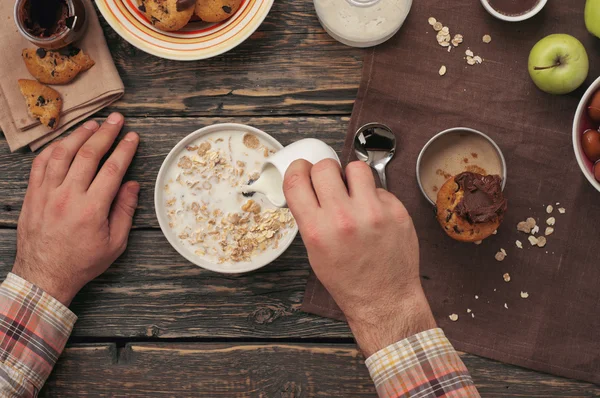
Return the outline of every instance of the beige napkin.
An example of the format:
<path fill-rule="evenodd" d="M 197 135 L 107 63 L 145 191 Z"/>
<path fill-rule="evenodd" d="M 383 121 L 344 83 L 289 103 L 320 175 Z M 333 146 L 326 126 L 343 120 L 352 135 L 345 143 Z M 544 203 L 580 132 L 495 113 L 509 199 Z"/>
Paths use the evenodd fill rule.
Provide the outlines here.
<path fill-rule="evenodd" d="M 89 70 L 81 74 L 69 84 L 51 86 L 63 96 L 63 108 L 59 124 L 55 130 L 51 131 L 36 120 L 28 115 L 26 104 L 17 84 L 17 79 L 34 79 L 29 73 L 21 57 L 22 48 L 34 48 L 35 46 L 19 34 L 13 16 L 14 1 L 0 1 L 0 39 L 0 53 L 2 57 L 0 64 L 0 126 L 8 142 L 11 152 L 27 145 L 34 151 L 61 134 L 77 123 L 122 97 L 124 90 L 123 83 L 119 76 L 106 43 L 95 9 L 89 0 L 85 0 L 89 24 L 83 38 L 74 45 L 79 47 L 95 61 L 95 65 Z"/>

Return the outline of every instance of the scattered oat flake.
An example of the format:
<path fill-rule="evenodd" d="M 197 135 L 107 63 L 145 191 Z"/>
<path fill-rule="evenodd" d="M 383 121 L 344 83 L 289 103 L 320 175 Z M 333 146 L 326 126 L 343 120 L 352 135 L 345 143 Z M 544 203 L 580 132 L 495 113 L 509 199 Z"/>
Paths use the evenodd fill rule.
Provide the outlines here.
<path fill-rule="evenodd" d="M 523 245 L 521 241 L 520 240 L 516 240 L 516 246 L 520 249 L 524 248 L 523 247 Z"/>
<path fill-rule="evenodd" d="M 506 256 L 507 256 L 507 252 L 502 248 L 501 247 L 500 252 L 501 252 Z"/>
<path fill-rule="evenodd" d="M 449 28 L 446 26 L 445 26 L 441 29 L 441 33 L 442 32 L 445 34 L 449 34 Z"/>
<path fill-rule="evenodd" d="M 469 57 L 473 57 L 474 55 L 474 53 L 469 49 L 468 49 L 465 51 L 465 55 Z"/>
<path fill-rule="evenodd" d="M 495 235 L 499 232 L 497 230 L 493 230 L 495 231 L 491 234 Z"/>
<path fill-rule="evenodd" d="M 546 227 L 545 232 L 545 236 L 548 236 L 553 234 L 554 232 L 554 228 L 550 227 Z"/>
<path fill-rule="evenodd" d="M 553 217 L 551 217 L 546 220 L 547 225 L 552 226 L 554 226 L 556 221 L 557 220 Z"/>
<path fill-rule="evenodd" d="M 466 309 L 467 313 L 471 313 L 472 312 L 471 309 L 467 309 L 467 311 Z"/>
<path fill-rule="evenodd" d="M 558 209 L 558 210 L 560 214 L 564 214 L 566 213 L 566 209 L 562 207 Z"/>
<path fill-rule="evenodd" d="M 434 30 L 437 31 L 441 31 L 443 27 L 442 23 L 440 22 L 435 22 L 433 26 Z"/>
<path fill-rule="evenodd" d="M 471 317 L 474 318 L 475 317 L 474 313 L 471 313 Z"/>
<path fill-rule="evenodd" d="M 552 205 L 548 205 L 546 208 L 546 212 L 549 214 L 551 214 L 552 213 L 554 209 Z"/>
<path fill-rule="evenodd" d="M 529 294 L 526 292 L 521 291 L 520 294 L 521 298 L 526 299 L 529 297 Z"/>
<path fill-rule="evenodd" d="M 541 248 L 545 246 L 547 242 L 547 239 L 543 236 L 539 236 L 537 239 L 537 246 Z"/>
<path fill-rule="evenodd" d="M 507 303 L 504 303 L 504 308 L 507 309 L 508 309 L 508 307 Z"/>
<path fill-rule="evenodd" d="M 243 137 L 243 142 L 245 146 L 251 149 L 255 149 L 259 147 L 260 143 L 258 138 L 254 135 L 249 133 L 246 133 Z"/>
<path fill-rule="evenodd" d="M 467 64 L 471 65 L 475 65 L 476 63 L 476 62 L 473 57 L 469 56 L 467 58 Z"/>
<path fill-rule="evenodd" d="M 479 56 L 474 56 L 473 59 L 476 63 L 481 64 L 483 61 L 483 59 Z"/>
<path fill-rule="evenodd" d="M 475 295 L 475 299 L 478 300 L 479 298 L 479 296 L 477 295 Z"/>
<path fill-rule="evenodd" d="M 439 74 L 440 76 L 444 76 L 446 74 L 447 70 L 446 66 L 442 65 L 439 70 Z"/>
<path fill-rule="evenodd" d="M 504 281 L 508 283 L 509 281 L 510 283 L 511 278 L 509 274 L 510 273 L 507 273 L 503 274 L 503 277 Z"/>
<path fill-rule="evenodd" d="M 491 36 L 487 34 L 483 36 L 482 41 L 487 44 L 491 42 L 492 40 Z"/>
<path fill-rule="evenodd" d="M 437 22 L 437 21 L 434 17 L 430 17 L 428 20 L 428 23 L 432 26 L 434 26 Z"/>
<path fill-rule="evenodd" d="M 482 244 L 482 240 L 477 240 L 479 241 L 475 241 L 474 244 L 477 245 L 481 245 Z"/>
<path fill-rule="evenodd" d="M 495 259 L 498 261 L 502 261 L 504 260 L 506 256 L 505 254 L 501 252 L 497 252 L 495 256 Z"/>
<path fill-rule="evenodd" d="M 539 226 L 537 225 L 533 227 L 531 231 L 531 234 L 534 235 L 538 233 L 539 231 Z"/>
<path fill-rule="evenodd" d="M 538 239 L 534 236 L 529 236 L 528 239 L 529 241 L 532 246 L 537 245 L 538 241 Z"/>
<path fill-rule="evenodd" d="M 454 314 L 449 315 L 449 319 L 454 322 L 456 322 L 458 319 L 459 318 L 458 315 L 453 313 Z"/>

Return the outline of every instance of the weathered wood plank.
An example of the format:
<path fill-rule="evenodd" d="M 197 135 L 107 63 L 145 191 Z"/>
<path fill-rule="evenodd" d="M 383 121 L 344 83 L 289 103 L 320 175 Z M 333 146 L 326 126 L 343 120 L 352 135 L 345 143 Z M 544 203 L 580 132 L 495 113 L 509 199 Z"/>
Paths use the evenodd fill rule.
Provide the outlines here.
<path fill-rule="evenodd" d="M 261 129 L 272 135 L 285 145 L 302 138 L 313 137 L 322 139 L 339 151 L 342 147 L 349 118 L 328 116 L 326 117 L 295 117 L 291 118 L 281 117 L 250 118 L 245 117 L 235 118 L 128 118 L 123 132 L 134 131 L 140 133 L 141 143 L 137 155 L 126 178 L 138 180 L 141 184 L 140 203 L 134 221 L 135 227 L 159 227 L 154 212 L 153 197 L 154 185 L 158 171 L 166 155 L 177 142 L 191 132 L 206 125 L 230 122 L 248 124 Z M 27 151 L 13 154 L 9 153 L 7 144 L 3 137 L 0 141 L 0 210 L 0 227 L 15 227 L 26 189 L 30 166 L 35 155 Z"/>
<path fill-rule="evenodd" d="M 343 345 L 287 344 L 254 344 L 168 343 L 132 343 L 118 351 L 113 344 L 75 345 L 66 349 L 42 392 L 41 396 L 143 396 L 278 397 L 376 397 L 375 392 L 362 358 L 354 346 Z M 600 397 L 600 387 L 534 372 L 466 354 L 461 357 L 470 370 L 482 396 L 509 397 Z"/>
<path fill-rule="evenodd" d="M 255 272 L 240 276 L 222 275 L 204 270 L 188 262 L 171 247 L 159 230 L 138 230 L 131 233 L 127 251 L 108 271 L 85 287 L 70 306 L 79 317 L 73 333 L 77 337 L 173 338 L 351 338 L 347 324 L 303 313 L 299 310 L 309 270 L 305 249 L 299 237 L 281 258 L 270 265 Z M 0 230 L 0 275 L 4 275 L 11 269 L 15 253 L 16 230 Z"/>
<path fill-rule="evenodd" d="M 161 59 L 147 54 L 131 45 L 121 38 L 103 21 L 104 32 L 115 63 L 126 88 L 125 96 L 113 106 L 101 111 L 101 116 L 117 109 L 132 116 L 180 116 L 326 114 L 349 114 L 356 96 L 362 64 L 363 51 L 340 44 L 327 35 L 320 26 L 311 1 L 284 0 L 276 2 L 269 16 L 261 28 L 245 42 L 228 53 L 212 59 L 193 62 L 181 62 Z"/>

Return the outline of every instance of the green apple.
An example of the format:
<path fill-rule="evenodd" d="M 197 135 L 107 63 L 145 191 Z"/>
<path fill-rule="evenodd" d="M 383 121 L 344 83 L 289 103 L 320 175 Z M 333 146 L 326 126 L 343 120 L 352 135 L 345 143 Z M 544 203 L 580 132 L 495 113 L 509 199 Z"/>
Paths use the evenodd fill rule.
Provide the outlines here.
<path fill-rule="evenodd" d="M 528 67 L 531 78 L 538 88 L 548 93 L 557 95 L 570 93 L 579 87 L 585 80 L 589 71 L 589 60 L 585 49 L 582 43 L 574 37 L 566 34 L 552 34 L 539 41 L 532 49 L 529 56 Z"/>
<path fill-rule="evenodd" d="M 596 36 L 600 38 L 600 0 L 587 0 L 585 7 L 585 11 L 584 15 L 585 17 L 585 24 L 589 32 Z"/>

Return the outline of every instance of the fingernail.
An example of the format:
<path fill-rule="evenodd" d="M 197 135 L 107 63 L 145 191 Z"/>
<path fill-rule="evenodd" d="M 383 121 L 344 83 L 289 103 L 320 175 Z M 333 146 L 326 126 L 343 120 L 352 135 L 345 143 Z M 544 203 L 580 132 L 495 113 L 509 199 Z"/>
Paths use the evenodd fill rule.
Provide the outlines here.
<path fill-rule="evenodd" d="M 138 194 L 140 190 L 140 185 L 136 183 L 133 183 L 128 186 L 128 191 L 133 194 Z"/>
<path fill-rule="evenodd" d="M 99 126 L 97 122 L 93 120 L 88 120 L 90 121 L 85 122 L 83 126 L 85 128 L 91 131 L 96 131 L 99 127 Z"/>
<path fill-rule="evenodd" d="M 131 142 L 135 142 L 138 140 L 138 136 L 136 133 L 130 132 L 124 137 L 124 141 Z"/>
<path fill-rule="evenodd" d="M 106 122 L 110 124 L 116 124 L 120 123 L 122 119 L 122 115 L 116 112 L 115 113 L 111 113 L 107 119 Z"/>

